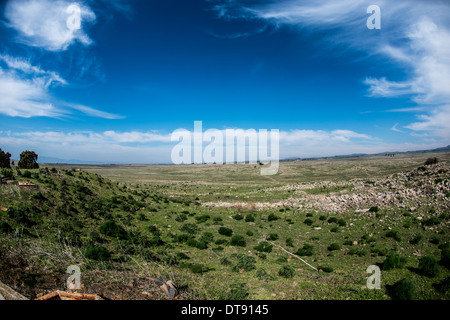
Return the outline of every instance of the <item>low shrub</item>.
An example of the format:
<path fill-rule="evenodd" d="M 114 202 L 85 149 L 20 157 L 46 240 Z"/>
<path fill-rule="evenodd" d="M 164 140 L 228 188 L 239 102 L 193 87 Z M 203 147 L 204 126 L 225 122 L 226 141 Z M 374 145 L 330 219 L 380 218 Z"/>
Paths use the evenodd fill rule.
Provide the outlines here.
<path fill-rule="evenodd" d="M 412 280 L 408 278 L 404 278 L 393 285 L 390 291 L 391 298 L 394 300 L 413 300 L 415 295 L 415 285 L 413 281 Z"/>
<path fill-rule="evenodd" d="M 340 250 L 341 248 L 341 246 L 340 245 L 336 243 L 332 243 L 328 248 L 329 252 L 330 251 Z"/>
<path fill-rule="evenodd" d="M 391 230 L 386 233 L 386 237 L 388 237 L 392 238 L 397 241 L 401 241 L 401 238 L 398 232 L 399 231 L 393 230 Z"/>
<path fill-rule="evenodd" d="M 232 237 L 230 243 L 233 246 L 237 246 L 244 247 L 246 246 L 246 242 L 244 237 L 239 235 L 236 235 Z"/>
<path fill-rule="evenodd" d="M 233 220 L 234 219 L 238 221 L 244 219 L 244 216 L 240 214 L 237 214 L 233 216 Z"/>
<path fill-rule="evenodd" d="M 279 276 L 286 278 L 293 278 L 295 275 L 295 269 L 293 267 L 289 266 L 282 266 L 278 272 Z"/>
<path fill-rule="evenodd" d="M 388 271 L 386 270 L 391 270 L 395 268 L 402 268 L 406 265 L 407 261 L 407 259 L 396 252 L 392 252 L 394 253 L 389 254 L 386 258 L 382 265 L 382 269 Z"/>
<path fill-rule="evenodd" d="M 111 255 L 111 254 L 108 249 L 105 248 L 101 246 L 91 246 L 85 249 L 84 255 L 87 259 L 99 261 L 105 261 L 110 259 Z"/>
<path fill-rule="evenodd" d="M 255 217 L 251 214 L 247 215 L 245 218 L 245 222 L 253 222 L 255 221 Z"/>
<path fill-rule="evenodd" d="M 279 238 L 278 234 L 274 233 L 272 233 L 268 235 L 267 240 L 275 241 L 276 240 Z"/>
<path fill-rule="evenodd" d="M 224 298 L 224 300 L 245 300 L 248 296 L 249 294 L 246 288 L 245 289 L 245 284 L 239 282 L 235 282 L 230 285 L 230 289 L 228 293 Z"/>
<path fill-rule="evenodd" d="M 256 251 L 270 253 L 272 251 L 273 245 L 272 245 L 269 243 L 264 241 L 262 242 L 261 242 L 256 246 L 254 248 Z"/>
<path fill-rule="evenodd" d="M 312 219 L 308 218 L 304 220 L 304 224 L 309 225 L 307 226 L 311 226 L 314 222 Z"/>
<path fill-rule="evenodd" d="M 218 229 L 218 233 L 222 235 L 230 237 L 233 233 L 232 229 L 230 229 L 225 227 L 221 227 Z"/>
<path fill-rule="evenodd" d="M 302 248 L 298 249 L 296 253 L 295 254 L 299 256 L 312 256 L 313 254 L 313 246 L 309 244 L 304 244 Z"/>
<path fill-rule="evenodd" d="M 430 278 L 433 278 L 439 275 L 440 269 L 439 271 L 439 266 L 437 261 L 434 257 L 430 256 L 425 256 L 420 259 L 418 269 L 420 274 Z"/>
<path fill-rule="evenodd" d="M 243 254 L 239 254 L 238 256 L 237 254 L 237 264 L 233 266 L 232 270 L 236 272 L 237 272 L 241 271 L 239 270 L 250 271 L 256 268 L 255 267 L 256 260 L 254 257 L 247 255 Z"/>
<path fill-rule="evenodd" d="M 274 221 L 279 219 L 279 217 L 272 213 L 268 215 L 268 220 L 269 222 Z"/>

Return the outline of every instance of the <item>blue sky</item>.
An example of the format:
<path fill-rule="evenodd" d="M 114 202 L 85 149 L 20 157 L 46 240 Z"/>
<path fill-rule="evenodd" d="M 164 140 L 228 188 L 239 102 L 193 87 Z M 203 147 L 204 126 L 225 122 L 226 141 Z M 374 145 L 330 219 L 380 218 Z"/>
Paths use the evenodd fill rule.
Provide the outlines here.
<path fill-rule="evenodd" d="M 280 158 L 416 150 L 450 145 L 450 4 L 446 1 L 328 0 L 313 1 L 173 0 L 169 1 L 143 0 L 114 1 L 100 0 L 69 1 L 63 0 L 9 0 L 0 3 L 0 147 L 12 153 L 15 158 L 25 149 L 35 150 L 41 157 L 109 163 L 168 163 L 174 143 L 170 142 L 170 133 L 179 128 L 193 130 L 194 121 L 203 121 L 203 128 L 280 129 Z M 367 6 L 377 4 L 381 10 L 381 30 L 366 28 Z M 81 29 L 69 30 L 67 9 L 72 3 L 81 8 Z"/>

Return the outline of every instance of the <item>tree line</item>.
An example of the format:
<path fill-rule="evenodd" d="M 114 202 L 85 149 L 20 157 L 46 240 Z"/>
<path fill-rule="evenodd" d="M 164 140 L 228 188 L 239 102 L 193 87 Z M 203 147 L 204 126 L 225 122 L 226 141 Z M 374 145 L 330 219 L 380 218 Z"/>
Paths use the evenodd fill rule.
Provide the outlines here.
<path fill-rule="evenodd" d="M 38 156 L 34 151 L 30 151 L 26 150 L 27 151 L 23 151 L 20 155 L 20 159 L 17 164 L 18 169 L 37 169 L 39 168 L 39 164 L 37 162 Z M 3 151 L 0 147 L 0 168 L 11 168 L 11 154 L 8 152 Z M 14 161 L 12 163 L 14 166 Z"/>

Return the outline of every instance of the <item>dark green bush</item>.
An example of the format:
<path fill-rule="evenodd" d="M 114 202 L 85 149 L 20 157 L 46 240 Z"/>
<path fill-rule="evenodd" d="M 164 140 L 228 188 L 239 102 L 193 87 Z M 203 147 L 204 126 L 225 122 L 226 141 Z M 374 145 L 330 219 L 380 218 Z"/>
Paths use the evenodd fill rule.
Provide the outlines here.
<path fill-rule="evenodd" d="M 12 232 L 13 230 L 11 226 L 6 222 L 2 222 L 0 225 L 0 233 L 8 234 Z"/>
<path fill-rule="evenodd" d="M 303 248 L 298 249 L 296 253 L 295 254 L 299 256 L 312 256 L 313 254 L 313 246 L 309 244 L 305 244 L 304 243 Z"/>
<path fill-rule="evenodd" d="M 189 234 L 194 234 L 198 232 L 199 228 L 196 224 L 190 223 L 185 223 L 180 227 L 180 231 L 185 232 Z"/>
<path fill-rule="evenodd" d="M 293 278 L 295 275 L 295 269 L 293 267 L 289 266 L 282 266 L 278 272 L 279 276 L 286 278 Z"/>
<path fill-rule="evenodd" d="M 251 214 L 250 214 L 246 216 L 245 221 L 246 222 L 253 222 L 255 221 L 255 217 Z"/>
<path fill-rule="evenodd" d="M 328 248 L 329 252 L 330 251 L 340 250 L 341 248 L 341 246 L 340 245 L 336 243 L 332 243 Z"/>
<path fill-rule="evenodd" d="M 325 215 L 321 215 L 319 218 L 319 220 L 323 221 L 327 220 L 327 217 Z"/>
<path fill-rule="evenodd" d="M 286 241 L 286 246 L 292 247 L 294 246 L 294 242 L 292 238 L 287 238 Z"/>
<path fill-rule="evenodd" d="M 245 284 L 237 282 L 235 282 L 231 284 L 229 293 L 225 296 L 224 300 L 245 300 L 248 296 L 249 294 L 246 288 L 245 289 Z"/>
<path fill-rule="evenodd" d="M 395 268 L 402 268 L 406 265 L 407 261 L 407 259 L 396 252 L 394 252 L 388 255 L 383 263 L 382 268 L 384 270 L 391 270 Z"/>
<path fill-rule="evenodd" d="M 179 243 L 183 243 L 187 242 L 190 237 L 190 235 L 186 234 L 180 234 L 178 235 L 177 235 L 175 239 L 177 240 L 175 241 Z"/>
<path fill-rule="evenodd" d="M 425 161 L 424 165 L 431 165 L 436 164 L 438 163 L 438 159 L 435 157 L 431 157 L 429 158 Z"/>
<path fill-rule="evenodd" d="M 198 223 L 202 223 L 205 222 L 210 219 L 210 216 L 208 214 L 204 214 L 202 215 L 196 216 L 195 218 Z"/>
<path fill-rule="evenodd" d="M 430 256 L 425 256 L 420 259 L 418 269 L 420 274 L 421 274 L 428 277 L 433 278 L 439 275 L 440 269 L 439 271 L 439 266 L 437 261 L 434 257 Z"/>
<path fill-rule="evenodd" d="M 314 222 L 312 219 L 308 218 L 304 220 L 304 224 L 309 225 L 307 226 L 311 226 Z"/>
<path fill-rule="evenodd" d="M 247 236 L 253 236 L 254 234 L 251 230 L 247 230 L 246 233 Z"/>
<path fill-rule="evenodd" d="M 330 232 L 331 232 L 335 233 L 339 231 L 339 228 L 336 226 L 332 228 L 331 227 Z"/>
<path fill-rule="evenodd" d="M 233 216 L 233 220 L 234 219 L 238 221 L 244 219 L 244 216 L 240 214 L 237 214 Z"/>
<path fill-rule="evenodd" d="M 229 266 L 233 263 L 227 258 L 225 257 L 220 260 L 220 264 L 225 266 Z"/>
<path fill-rule="evenodd" d="M 105 261 L 111 258 L 111 253 L 105 248 L 101 246 L 91 246 L 86 249 L 84 253 L 84 256 L 88 259 L 99 261 Z"/>
<path fill-rule="evenodd" d="M 255 245 L 254 249 L 260 252 L 264 252 L 269 253 L 271 252 L 273 247 L 270 243 L 263 241 L 264 242 L 260 242 L 256 247 Z"/>
<path fill-rule="evenodd" d="M 328 219 L 328 223 L 337 223 L 338 219 L 335 217 L 331 217 Z"/>
<path fill-rule="evenodd" d="M 272 233 L 268 235 L 267 240 L 275 241 L 276 240 L 279 238 L 278 234 L 274 233 Z"/>
<path fill-rule="evenodd" d="M 219 245 L 226 244 L 224 245 L 228 244 L 228 241 L 224 239 L 219 239 L 215 241 L 216 246 L 217 245 Z"/>
<path fill-rule="evenodd" d="M 248 271 L 255 269 L 255 265 L 256 261 L 254 257 L 248 255 L 242 254 L 238 254 L 240 255 L 237 255 L 238 262 L 237 263 L 232 269 L 233 271 L 238 272 L 241 270 Z"/>
<path fill-rule="evenodd" d="M 422 234 L 418 234 L 418 235 L 414 237 L 414 238 L 409 241 L 411 243 L 409 244 L 415 245 L 419 243 L 423 238 L 423 235 Z"/>
<path fill-rule="evenodd" d="M 329 273 L 333 272 L 333 268 L 328 266 L 320 266 L 319 265 L 318 270 L 322 270 L 324 272 Z"/>
<path fill-rule="evenodd" d="M 127 238 L 127 233 L 124 229 L 124 228 L 119 225 L 113 220 L 109 220 L 101 224 L 99 229 L 101 234 L 112 237 L 117 238 L 122 240 Z"/>
<path fill-rule="evenodd" d="M 413 281 L 412 280 L 408 278 L 404 278 L 393 285 L 390 291 L 391 298 L 394 300 L 413 300 L 415 295 L 415 285 Z"/>
<path fill-rule="evenodd" d="M 450 277 L 446 277 L 443 281 L 435 285 L 435 286 L 437 290 L 438 291 L 445 294 L 446 293 L 449 291 L 450 287 Z"/>
<path fill-rule="evenodd" d="M 379 212 L 379 210 L 378 206 L 374 206 L 370 208 L 369 211 L 370 212 L 376 212 L 374 213 Z"/>
<path fill-rule="evenodd" d="M 221 227 L 218 229 L 218 233 L 222 235 L 228 236 L 228 237 L 232 236 L 233 232 L 232 229 L 230 229 L 225 227 Z"/>
<path fill-rule="evenodd" d="M 393 230 L 391 230 L 386 233 L 386 237 L 388 237 L 392 238 L 397 241 L 401 241 L 401 238 L 398 232 L 399 231 Z"/>
<path fill-rule="evenodd" d="M 268 215 L 268 222 L 274 221 L 279 219 L 279 217 L 272 213 Z"/>
<path fill-rule="evenodd" d="M 440 263 L 442 265 L 448 269 L 450 269 L 450 247 L 447 242 L 446 244 L 442 246 L 441 254 L 441 258 Z"/>
<path fill-rule="evenodd" d="M 344 227 L 342 226 L 346 226 L 346 221 L 343 219 L 339 219 L 337 222 L 339 226 Z"/>
<path fill-rule="evenodd" d="M 239 235 L 236 235 L 232 237 L 230 243 L 233 246 L 237 246 L 244 247 L 246 246 L 246 242 L 244 237 Z"/>

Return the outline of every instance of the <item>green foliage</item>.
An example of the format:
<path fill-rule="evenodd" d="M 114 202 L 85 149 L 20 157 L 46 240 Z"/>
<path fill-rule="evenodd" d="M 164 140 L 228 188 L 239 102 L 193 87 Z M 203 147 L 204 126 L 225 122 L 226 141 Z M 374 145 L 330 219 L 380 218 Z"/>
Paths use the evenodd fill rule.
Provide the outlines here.
<path fill-rule="evenodd" d="M 410 279 L 408 278 L 404 278 L 393 285 L 390 291 L 391 298 L 394 300 L 413 300 L 415 296 L 415 286 L 414 282 Z"/>
<path fill-rule="evenodd" d="M 402 240 L 398 232 L 399 231 L 393 230 L 391 230 L 386 233 L 386 237 L 388 237 L 392 238 L 397 241 L 401 241 Z"/>
<path fill-rule="evenodd" d="M 302 248 L 298 249 L 296 253 L 295 254 L 299 256 L 312 256 L 313 254 L 313 249 L 314 249 L 312 245 L 308 244 L 304 244 Z"/>
<path fill-rule="evenodd" d="M 256 251 L 270 253 L 272 251 L 273 247 L 274 246 L 265 241 L 261 242 L 256 246 L 254 248 Z"/>
<path fill-rule="evenodd" d="M 304 220 L 304 223 L 309 226 L 311 226 L 314 222 L 312 219 L 308 218 Z"/>
<path fill-rule="evenodd" d="M 338 221 L 339 220 L 335 217 L 331 217 L 328 219 L 328 223 L 337 223 Z"/>
<path fill-rule="evenodd" d="M 14 178 L 14 173 L 12 169 L 6 168 L 0 168 L 0 178 L 2 178 L 6 180 L 13 180 Z"/>
<path fill-rule="evenodd" d="M 295 269 L 291 266 L 282 266 L 278 272 L 279 276 L 286 278 L 293 278 L 295 275 Z"/>
<path fill-rule="evenodd" d="M 332 228 L 331 227 L 330 232 L 334 232 L 334 233 L 339 231 L 339 228 L 336 226 Z"/>
<path fill-rule="evenodd" d="M 238 221 L 244 219 L 244 216 L 240 214 L 237 214 L 233 216 L 233 220 L 234 219 Z"/>
<path fill-rule="evenodd" d="M 354 247 L 350 249 L 348 253 L 350 255 L 356 255 L 360 257 L 366 256 L 368 255 L 368 251 L 361 248 L 356 248 Z"/>
<path fill-rule="evenodd" d="M 329 273 L 333 272 L 333 268 L 329 266 L 320 266 L 319 265 L 318 270 L 322 270 L 324 272 Z"/>
<path fill-rule="evenodd" d="M 254 234 L 251 230 L 247 230 L 246 233 L 247 236 L 253 236 Z"/>
<path fill-rule="evenodd" d="M 447 268 L 448 269 L 450 269 L 450 247 L 449 243 L 445 243 L 447 244 L 442 245 L 441 256 L 440 264 Z"/>
<path fill-rule="evenodd" d="M 327 217 L 325 215 L 321 215 L 319 218 L 319 220 L 323 221 L 327 220 Z"/>
<path fill-rule="evenodd" d="M 38 162 L 37 164 L 38 155 L 33 151 L 23 151 L 20 155 L 20 159 L 18 163 L 18 168 L 23 169 L 38 169 L 39 167 Z"/>
<path fill-rule="evenodd" d="M 328 248 L 329 252 L 330 251 L 340 250 L 341 248 L 341 246 L 340 245 L 336 243 L 332 243 Z"/>
<path fill-rule="evenodd" d="M 439 275 L 440 271 L 439 266 L 437 261 L 434 257 L 430 256 L 425 256 L 420 259 L 418 269 L 419 273 L 430 278 L 433 278 Z"/>
<path fill-rule="evenodd" d="M 221 257 L 220 264 L 226 266 L 230 266 L 232 263 L 228 258 L 224 257 L 222 259 Z"/>
<path fill-rule="evenodd" d="M 255 274 L 258 279 L 261 280 L 265 281 L 274 280 L 274 277 L 267 273 L 265 269 L 261 268 L 256 271 L 256 274 Z"/>
<path fill-rule="evenodd" d="M 253 222 L 255 221 L 255 217 L 251 214 L 250 214 L 246 216 L 245 221 L 246 222 Z"/>
<path fill-rule="evenodd" d="M 185 232 L 189 234 L 194 234 L 198 232 L 199 230 L 198 226 L 196 224 L 190 223 L 185 223 L 180 227 L 180 231 Z"/>
<path fill-rule="evenodd" d="M 279 237 L 278 234 L 274 233 L 272 233 L 267 236 L 267 240 L 275 241 L 278 240 Z"/>
<path fill-rule="evenodd" d="M 255 265 L 256 261 L 254 257 L 247 255 L 243 254 L 239 254 L 238 256 L 237 254 L 237 264 L 233 266 L 232 270 L 236 272 L 239 272 L 240 270 L 249 271 L 255 269 Z"/>
<path fill-rule="evenodd" d="M 294 242 L 292 238 L 287 238 L 286 241 L 286 246 L 292 247 L 294 246 Z"/>
<path fill-rule="evenodd" d="M 370 208 L 369 211 L 370 212 L 375 212 L 375 213 L 379 212 L 379 210 L 378 206 L 374 206 Z"/>
<path fill-rule="evenodd" d="M 275 221 L 279 219 L 279 217 L 272 213 L 268 215 L 268 222 Z"/>
<path fill-rule="evenodd" d="M 437 164 L 439 162 L 437 158 L 435 157 L 431 157 L 429 158 L 425 161 L 424 165 L 430 165 Z"/>
<path fill-rule="evenodd" d="M 99 229 L 100 233 L 104 234 L 104 235 L 120 239 L 122 240 L 127 238 L 127 232 L 119 225 L 113 220 L 109 220 L 101 224 Z"/>
<path fill-rule="evenodd" d="M 237 246 L 244 247 L 246 246 L 246 242 L 244 237 L 239 235 L 236 235 L 232 237 L 230 243 L 233 246 Z"/>
<path fill-rule="evenodd" d="M 225 227 L 221 227 L 218 229 L 218 233 L 222 235 L 230 237 L 233 233 L 232 229 L 230 229 Z"/>
<path fill-rule="evenodd" d="M 421 234 L 416 235 L 413 239 L 412 238 L 409 242 L 411 243 L 409 244 L 415 245 L 419 243 L 423 238 L 423 235 Z"/>
<path fill-rule="evenodd" d="M 346 226 L 346 221 L 343 219 L 339 219 L 337 222 L 339 226 L 344 227 L 342 226 Z"/>
<path fill-rule="evenodd" d="M 198 223 L 202 223 L 205 222 L 210 219 L 210 216 L 208 214 L 204 214 L 202 215 L 196 216 L 195 218 Z"/>
<path fill-rule="evenodd" d="M 111 253 L 105 247 L 99 246 L 91 246 L 85 249 L 84 256 L 88 259 L 99 261 L 105 261 L 110 259 L 111 255 Z"/>
<path fill-rule="evenodd" d="M 436 288 L 438 292 L 443 293 L 445 293 L 444 294 L 448 292 L 450 288 L 450 277 L 446 277 L 443 281 L 435 285 Z"/>
<path fill-rule="evenodd" d="M 230 285 L 230 289 L 228 293 L 225 297 L 224 300 L 245 300 L 248 296 L 249 294 L 246 288 L 245 289 L 245 284 L 239 282 L 235 282 Z"/>
<path fill-rule="evenodd" d="M 392 252 L 392 253 L 388 255 L 383 263 L 382 268 L 384 270 L 391 270 L 395 268 L 402 268 L 406 265 L 407 261 L 407 259 L 396 252 Z"/>
<path fill-rule="evenodd" d="M 0 147 L 0 168 L 11 168 L 10 164 L 10 160 L 11 154 L 8 152 L 4 152 Z"/>

